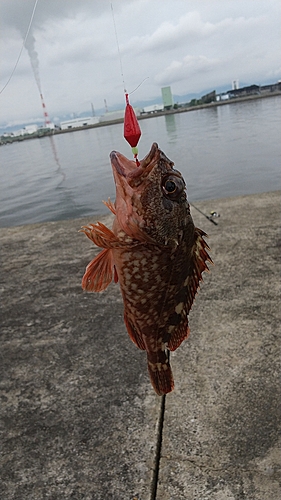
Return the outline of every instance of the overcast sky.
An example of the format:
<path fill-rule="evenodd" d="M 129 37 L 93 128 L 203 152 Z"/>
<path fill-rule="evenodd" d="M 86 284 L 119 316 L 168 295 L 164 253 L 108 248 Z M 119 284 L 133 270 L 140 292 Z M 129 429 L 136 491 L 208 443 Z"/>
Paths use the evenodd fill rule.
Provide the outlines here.
<path fill-rule="evenodd" d="M 0 126 L 31 122 L 43 117 L 38 87 L 31 64 L 30 55 L 34 60 L 47 108 L 51 119 L 69 113 L 80 113 L 91 109 L 91 101 L 96 109 L 103 108 L 105 98 L 109 109 L 123 103 L 123 86 L 111 5 L 112 4 L 120 48 L 125 85 L 129 92 L 139 85 L 143 79 L 148 78 L 131 97 L 131 103 L 143 100 L 152 100 L 161 95 L 161 87 L 170 85 L 174 94 L 203 93 L 224 85 L 229 89 L 236 78 L 243 84 L 274 82 L 281 78 L 280 47 L 280 0 L 111 0 L 38 0 L 29 38 L 23 51 L 17 68 L 9 84 L 0 95 Z M 1 42 L 0 90 L 5 85 L 16 63 L 31 17 L 35 0 L 0 0 Z"/>

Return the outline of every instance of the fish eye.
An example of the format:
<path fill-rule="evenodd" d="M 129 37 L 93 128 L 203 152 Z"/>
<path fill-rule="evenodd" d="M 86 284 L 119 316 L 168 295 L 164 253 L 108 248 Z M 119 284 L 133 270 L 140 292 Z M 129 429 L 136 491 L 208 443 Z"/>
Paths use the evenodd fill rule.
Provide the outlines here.
<path fill-rule="evenodd" d="M 169 193 L 174 193 L 176 191 L 177 187 L 174 181 L 170 180 L 167 180 L 164 187 L 165 187 L 165 190 Z"/>
<path fill-rule="evenodd" d="M 163 180 L 162 184 L 162 188 L 165 196 L 170 199 L 175 201 L 179 198 L 180 198 L 185 188 L 185 184 L 182 178 L 178 177 L 179 176 L 170 175 Z"/>

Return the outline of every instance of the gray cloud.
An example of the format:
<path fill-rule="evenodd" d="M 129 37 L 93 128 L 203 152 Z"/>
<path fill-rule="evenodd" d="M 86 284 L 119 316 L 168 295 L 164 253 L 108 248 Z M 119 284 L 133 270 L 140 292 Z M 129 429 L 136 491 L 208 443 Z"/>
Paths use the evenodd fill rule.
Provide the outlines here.
<path fill-rule="evenodd" d="M 47 21 L 57 19 L 74 18 L 79 12 L 83 11 L 86 16 L 91 15 L 99 16 L 107 7 L 105 0 L 92 0 L 88 1 L 82 0 L 39 0 L 37 5 L 36 12 L 34 19 L 34 28 L 41 28 Z M 1 21 L 3 26 L 11 27 L 15 27 L 24 35 L 28 25 L 35 2 L 34 0 L 1 0 Z"/>
<path fill-rule="evenodd" d="M 132 100 L 153 99 L 161 94 L 160 86 L 171 85 L 174 93 L 204 92 L 222 85 L 230 86 L 233 78 L 245 83 L 261 83 L 270 78 L 276 80 L 281 77 L 279 49 L 280 43 L 279 18 L 281 5 L 279 0 L 212 0 L 173 0 L 112 0 L 126 86 L 132 91 L 146 76 L 150 78 L 132 95 Z M 101 108 L 106 97 L 109 107 L 123 102 L 123 86 L 110 2 L 103 0 L 39 0 L 29 40 L 40 71 L 39 77 L 50 115 L 85 111 L 85 103 L 93 102 L 96 108 Z M 1 88 L 9 76 L 16 60 L 29 23 L 35 0 L 0 0 L 1 33 Z M 4 93 L 0 96 L 3 121 L 31 119 L 40 113 L 40 101 L 27 51 L 23 51 L 21 59 L 13 78 Z"/>
<path fill-rule="evenodd" d="M 155 76 L 155 81 L 160 85 L 170 85 L 176 82 L 189 79 L 195 74 L 205 74 L 215 69 L 215 70 L 223 63 L 218 59 L 209 59 L 204 56 L 188 56 L 190 55 L 184 57 L 182 61 L 174 61 L 161 73 Z"/>

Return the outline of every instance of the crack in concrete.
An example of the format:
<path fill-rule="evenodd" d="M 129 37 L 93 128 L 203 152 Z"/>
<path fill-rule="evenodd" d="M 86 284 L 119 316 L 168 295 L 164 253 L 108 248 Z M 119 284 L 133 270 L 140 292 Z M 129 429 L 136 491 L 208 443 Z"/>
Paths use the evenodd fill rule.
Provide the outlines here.
<path fill-rule="evenodd" d="M 161 403 L 158 423 L 156 437 L 156 448 L 155 453 L 154 468 L 151 486 L 151 493 L 150 500 L 156 500 L 158 481 L 160 467 L 161 455 L 162 444 L 163 430 L 164 423 L 165 409 L 166 396 L 164 394 L 161 399 Z"/>
<path fill-rule="evenodd" d="M 235 465 L 229 467 L 229 464 L 226 468 L 222 467 L 217 467 L 210 465 L 206 465 L 206 464 L 195 459 L 188 458 L 184 457 L 176 456 L 171 457 L 167 455 L 161 455 L 161 459 L 170 460 L 181 462 L 188 462 L 197 467 L 203 470 L 209 470 L 215 472 L 233 473 L 233 471 L 237 472 L 237 471 L 241 472 L 246 473 L 250 472 L 258 475 L 262 475 L 268 477 L 269 475 L 272 477 L 281 475 L 279 470 L 273 471 L 273 473 L 269 474 L 261 470 L 256 469 L 246 468 Z"/>

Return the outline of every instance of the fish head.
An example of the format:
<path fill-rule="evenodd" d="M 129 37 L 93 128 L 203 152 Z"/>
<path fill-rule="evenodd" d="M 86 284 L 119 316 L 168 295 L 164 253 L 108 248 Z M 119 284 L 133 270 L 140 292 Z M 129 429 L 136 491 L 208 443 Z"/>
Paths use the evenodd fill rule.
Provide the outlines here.
<path fill-rule="evenodd" d="M 146 157 L 140 161 L 138 167 L 135 161 L 128 159 L 120 153 L 113 151 L 110 155 L 116 189 L 116 199 L 115 203 L 117 224 L 126 234 L 135 239 L 160 245 L 177 246 L 179 243 L 188 224 L 192 223 L 186 192 L 186 184 L 180 172 L 174 169 L 174 163 L 159 149 L 157 144 L 153 143 L 150 151 Z"/>

